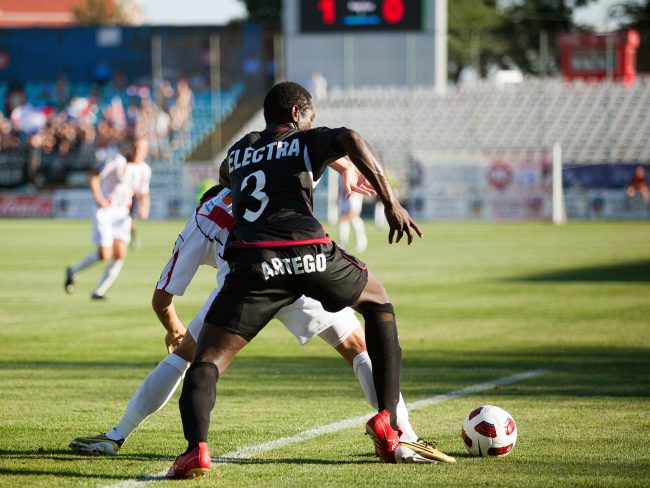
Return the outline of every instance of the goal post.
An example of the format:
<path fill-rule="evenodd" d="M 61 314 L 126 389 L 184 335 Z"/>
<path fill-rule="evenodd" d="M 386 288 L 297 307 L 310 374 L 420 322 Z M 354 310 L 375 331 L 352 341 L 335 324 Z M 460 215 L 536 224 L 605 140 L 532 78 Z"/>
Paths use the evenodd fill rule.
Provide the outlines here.
<path fill-rule="evenodd" d="M 560 143 L 556 142 L 553 146 L 552 155 L 552 170 L 553 174 L 552 181 L 552 220 L 555 225 L 559 225 L 566 224 L 567 220 L 566 211 L 564 200 L 563 182 L 562 167 L 563 169 L 562 156 L 562 149 Z"/>

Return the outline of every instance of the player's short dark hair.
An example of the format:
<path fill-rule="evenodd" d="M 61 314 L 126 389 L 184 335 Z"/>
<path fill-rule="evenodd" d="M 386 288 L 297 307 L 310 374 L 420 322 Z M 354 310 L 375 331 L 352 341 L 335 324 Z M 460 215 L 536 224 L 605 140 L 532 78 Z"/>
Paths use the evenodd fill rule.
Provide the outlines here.
<path fill-rule="evenodd" d="M 214 186 L 213 186 L 203 193 L 203 194 L 200 198 L 200 204 L 202 204 L 219 194 L 224 188 L 224 186 L 218 184 Z"/>
<path fill-rule="evenodd" d="M 264 115 L 266 123 L 284 123 L 292 121 L 291 115 L 292 107 L 297 105 L 302 115 L 307 109 L 312 108 L 312 98 L 308 90 L 296 83 L 292 82 L 281 82 L 272 87 L 266 95 L 263 103 Z"/>

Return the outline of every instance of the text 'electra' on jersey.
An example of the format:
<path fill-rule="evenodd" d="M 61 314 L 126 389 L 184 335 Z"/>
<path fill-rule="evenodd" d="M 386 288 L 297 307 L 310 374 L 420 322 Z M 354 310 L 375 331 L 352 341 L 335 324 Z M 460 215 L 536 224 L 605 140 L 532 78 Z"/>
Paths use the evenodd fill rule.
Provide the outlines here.
<path fill-rule="evenodd" d="M 299 139 L 295 138 L 290 141 L 274 141 L 264 146 L 255 149 L 248 147 L 243 150 L 239 149 L 231 151 L 228 155 L 228 161 L 229 173 L 251 163 L 258 163 L 264 160 L 278 159 L 287 156 L 298 156 L 300 153 Z"/>

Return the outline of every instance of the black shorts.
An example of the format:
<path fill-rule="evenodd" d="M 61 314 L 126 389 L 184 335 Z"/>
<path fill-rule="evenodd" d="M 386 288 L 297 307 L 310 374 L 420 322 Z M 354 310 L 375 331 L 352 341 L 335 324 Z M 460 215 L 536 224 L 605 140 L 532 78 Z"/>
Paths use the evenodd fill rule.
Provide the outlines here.
<path fill-rule="evenodd" d="M 205 323 L 212 324 L 239 335 L 250 341 L 275 315 L 281 308 L 290 304 L 303 294 L 321 302 L 326 311 L 335 312 L 355 303 L 366 285 L 368 278 L 367 265 L 339 248 L 335 243 L 281 248 L 249 249 L 238 251 L 221 290 L 213 302 L 205 318 Z"/>

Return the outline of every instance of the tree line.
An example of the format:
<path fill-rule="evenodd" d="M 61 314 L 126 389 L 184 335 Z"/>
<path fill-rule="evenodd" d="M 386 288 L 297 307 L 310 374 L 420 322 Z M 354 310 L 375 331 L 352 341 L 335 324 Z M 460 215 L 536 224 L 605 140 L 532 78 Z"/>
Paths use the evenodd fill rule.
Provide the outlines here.
<path fill-rule="evenodd" d="M 484 77 L 491 67 L 506 68 L 517 68 L 526 73 L 542 75 L 558 73 L 559 52 L 555 39 L 558 33 L 570 31 L 590 31 L 589 27 L 577 24 L 573 20 L 573 12 L 577 8 L 589 5 L 597 0 L 448 0 L 448 45 L 449 77 L 457 81 L 463 68 L 473 65 Z M 640 32 L 641 44 L 637 53 L 637 71 L 650 73 L 650 0 L 620 0 L 610 8 L 607 14 L 619 30 L 633 28 Z M 75 9 L 76 20 L 82 24 L 132 24 L 132 0 L 87 0 Z M 248 12 L 248 21 L 270 23 L 280 28 L 282 0 L 239 0 L 246 5 Z"/>

